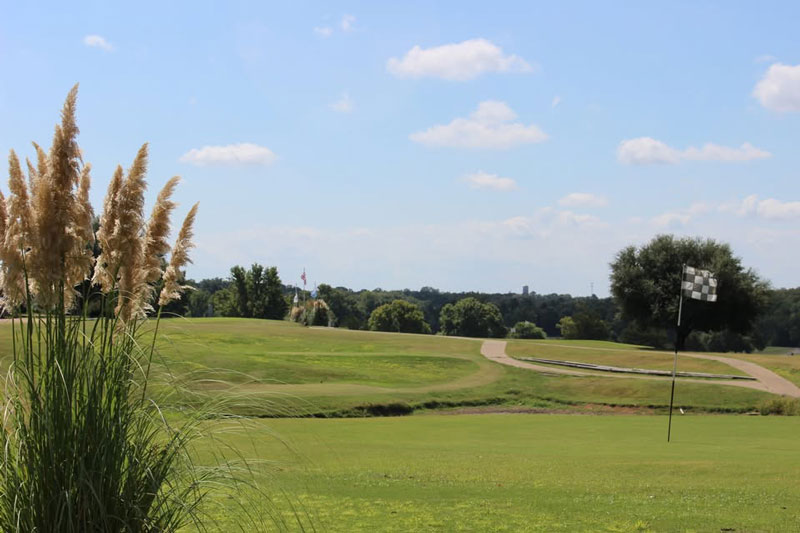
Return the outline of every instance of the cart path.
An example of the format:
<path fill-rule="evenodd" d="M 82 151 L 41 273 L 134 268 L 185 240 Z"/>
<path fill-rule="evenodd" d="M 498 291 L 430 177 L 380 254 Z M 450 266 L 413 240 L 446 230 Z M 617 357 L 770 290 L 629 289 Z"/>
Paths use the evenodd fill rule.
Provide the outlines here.
<path fill-rule="evenodd" d="M 711 384 L 718 384 L 750 388 L 785 396 L 800 398 L 800 389 L 793 383 L 757 364 L 728 357 L 683 353 L 682 356 L 713 360 L 727 364 L 753 377 L 758 381 L 717 380 L 713 382 L 706 380 L 687 378 L 681 378 L 681 382 L 689 382 Z M 596 377 L 600 376 L 633 379 L 658 380 L 671 380 L 671 377 L 662 377 L 579 371 L 530 363 L 512 358 L 505 353 L 506 341 L 486 340 L 481 347 L 481 354 L 489 360 L 505 365 L 532 370 L 542 373 L 575 376 Z"/>

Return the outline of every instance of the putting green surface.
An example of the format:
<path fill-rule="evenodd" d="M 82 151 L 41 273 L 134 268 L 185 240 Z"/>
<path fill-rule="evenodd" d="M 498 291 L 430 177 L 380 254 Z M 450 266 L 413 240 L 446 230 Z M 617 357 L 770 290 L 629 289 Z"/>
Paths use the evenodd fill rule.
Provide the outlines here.
<path fill-rule="evenodd" d="M 679 416 L 673 420 L 673 443 L 666 444 L 666 416 L 508 415 L 461 415 L 363 419 L 246 421 L 225 435 L 223 441 L 253 458 L 272 461 L 272 492 L 277 511 L 289 522 L 300 512 L 302 522 L 329 531 L 733 531 L 799 531 L 800 525 L 800 465 L 797 440 L 800 435 L 800 418 L 780 417 Z M 235 510 L 217 513 L 223 524 L 239 519 Z"/>

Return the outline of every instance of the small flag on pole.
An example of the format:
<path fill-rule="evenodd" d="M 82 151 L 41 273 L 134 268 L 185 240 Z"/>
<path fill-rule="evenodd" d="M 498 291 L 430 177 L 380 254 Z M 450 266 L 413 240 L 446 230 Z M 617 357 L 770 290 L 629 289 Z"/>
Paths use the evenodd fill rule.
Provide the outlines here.
<path fill-rule="evenodd" d="M 688 266 L 684 266 L 683 271 L 682 290 L 685 297 L 698 300 L 712 302 L 716 302 L 717 298 L 716 292 L 717 288 L 717 280 L 711 272 L 707 270 L 703 270 Z"/>
<path fill-rule="evenodd" d="M 297 305 L 299 300 L 298 295 L 298 293 L 296 289 L 295 294 L 293 300 L 293 302 L 295 306 Z"/>
<path fill-rule="evenodd" d="M 307 281 L 307 279 L 305 269 L 304 269 L 302 274 L 301 277 L 302 282 L 303 280 L 304 286 L 305 288 Z"/>

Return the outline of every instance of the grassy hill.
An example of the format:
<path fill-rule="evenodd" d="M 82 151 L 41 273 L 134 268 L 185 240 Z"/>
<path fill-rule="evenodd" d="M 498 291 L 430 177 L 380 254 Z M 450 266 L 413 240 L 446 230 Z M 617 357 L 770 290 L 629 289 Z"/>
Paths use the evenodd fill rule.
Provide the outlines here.
<path fill-rule="evenodd" d="M 306 327 L 284 321 L 215 318 L 207 319 L 172 319 L 162 321 L 157 348 L 156 378 L 163 383 L 178 384 L 180 393 L 172 393 L 166 401 L 190 406 L 224 398 L 224 408 L 238 414 L 257 416 L 357 416 L 407 413 L 412 411 L 463 406 L 496 406 L 569 410 L 614 406 L 664 408 L 669 400 L 669 382 L 601 376 L 583 377 L 547 375 L 492 363 L 479 354 L 482 340 Z M 512 356 L 531 356 L 657 369 L 671 369 L 672 354 L 643 349 L 636 346 L 594 341 L 528 341 L 510 340 L 506 351 Z M 697 411 L 738 412 L 751 411 L 771 396 L 762 392 L 717 384 L 682 382 L 676 390 L 676 405 Z M 732 374 L 738 371 L 722 363 L 681 357 L 679 369 Z M 765 361 L 794 378 L 800 369 L 800 357 L 750 356 Z M 10 353 L 10 322 L 0 323 L 0 346 Z"/>

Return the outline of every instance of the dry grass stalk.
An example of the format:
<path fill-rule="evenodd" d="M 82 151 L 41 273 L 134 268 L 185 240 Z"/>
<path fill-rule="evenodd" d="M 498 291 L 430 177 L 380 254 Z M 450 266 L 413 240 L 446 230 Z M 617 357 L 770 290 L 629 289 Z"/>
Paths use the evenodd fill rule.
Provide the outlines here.
<path fill-rule="evenodd" d="M 72 287 L 64 287 L 67 266 L 65 259 L 76 246 L 75 237 L 69 230 L 73 223 L 75 197 L 74 190 L 79 184 L 81 156 L 76 137 L 79 131 L 75 121 L 75 109 L 77 94 L 77 84 L 69 92 L 61 114 L 62 120 L 60 125 L 56 126 L 53 141 L 47 161 L 47 170 L 45 174 L 39 173 L 36 180 L 35 195 L 33 199 L 33 211 L 36 222 L 38 241 L 31 251 L 30 272 L 36 283 L 37 297 L 44 306 L 51 307 L 57 304 L 63 295 L 62 290 L 71 293 Z"/>
<path fill-rule="evenodd" d="M 93 211 L 89 197 L 91 164 L 87 164 L 82 168 L 77 198 L 73 205 L 72 226 L 68 229 L 72 237 L 73 248 L 67 258 L 66 283 L 68 289 L 80 284 L 89 276 L 94 261 L 93 248 L 95 237 L 92 225 Z M 75 291 L 68 291 L 64 296 L 69 298 L 66 303 L 68 308 Z"/>
<path fill-rule="evenodd" d="M 192 241 L 193 233 L 193 226 L 199 204 L 196 203 L 191 209 L 187 215 L 184 221 L 173 249 L 169 264 L 164 274 L 163 279 L 164 284 L 159 297 L 158 305 L 163 306 L 174 300 L 178 299 L 183 291 L 186 287 L 180 285 L 179 281 L 181 276 L 180 269 L 191 261 L 188 255 L 189 250 L 195 246 Z"/>
<path fill-rule="evenodd" d="M 26 297 L 26 257 L 34 242 L 34 227 L 32 223 L 31 207 L 25 179 L 15 152 L 11 150 L 9 157 L 9 186 L 10 192 L 7 202 L 7 219 L 1 257 L 2 261 L 4 305 L 8 307 L 14 307 L 21 303 Z"/>
<path fill-rule="evenodd" d="M 103 294 L 111 293 L 115 283 L 114 276 L 118 259 L 113 253 L 115 249 L 113 237 L 118 217 L 118 197 L 123 181 L 123 168 L 118 165 L 109 184 L 103 207 L 103 212 L 100 218 L 100 225 L 97 235 L 97 240 L 100 245 L 101 252 L 96 261 L 94 275 L 92 280 L 93 284 L 99 285 Z"/>
<path fill-rule="evenodd" d="M 147 169 L 147 144 L 144 144 L 140 149 L 119 192 L 117 205 L 118 217 L 114 230 L 111 253 L 116 254 L 118 262 L 118 288 L 119 294 L 116 312 L 122 322 L 127 322 L 133 317 L 142 317 L 144 310 L 138 306 L 136 296 L 142 293 L 140 271 L 143 267 L 143 259 L 144 247 L 142 231 L 144 215 L 144 194 L 146 187 L 145 176 Z"/>

